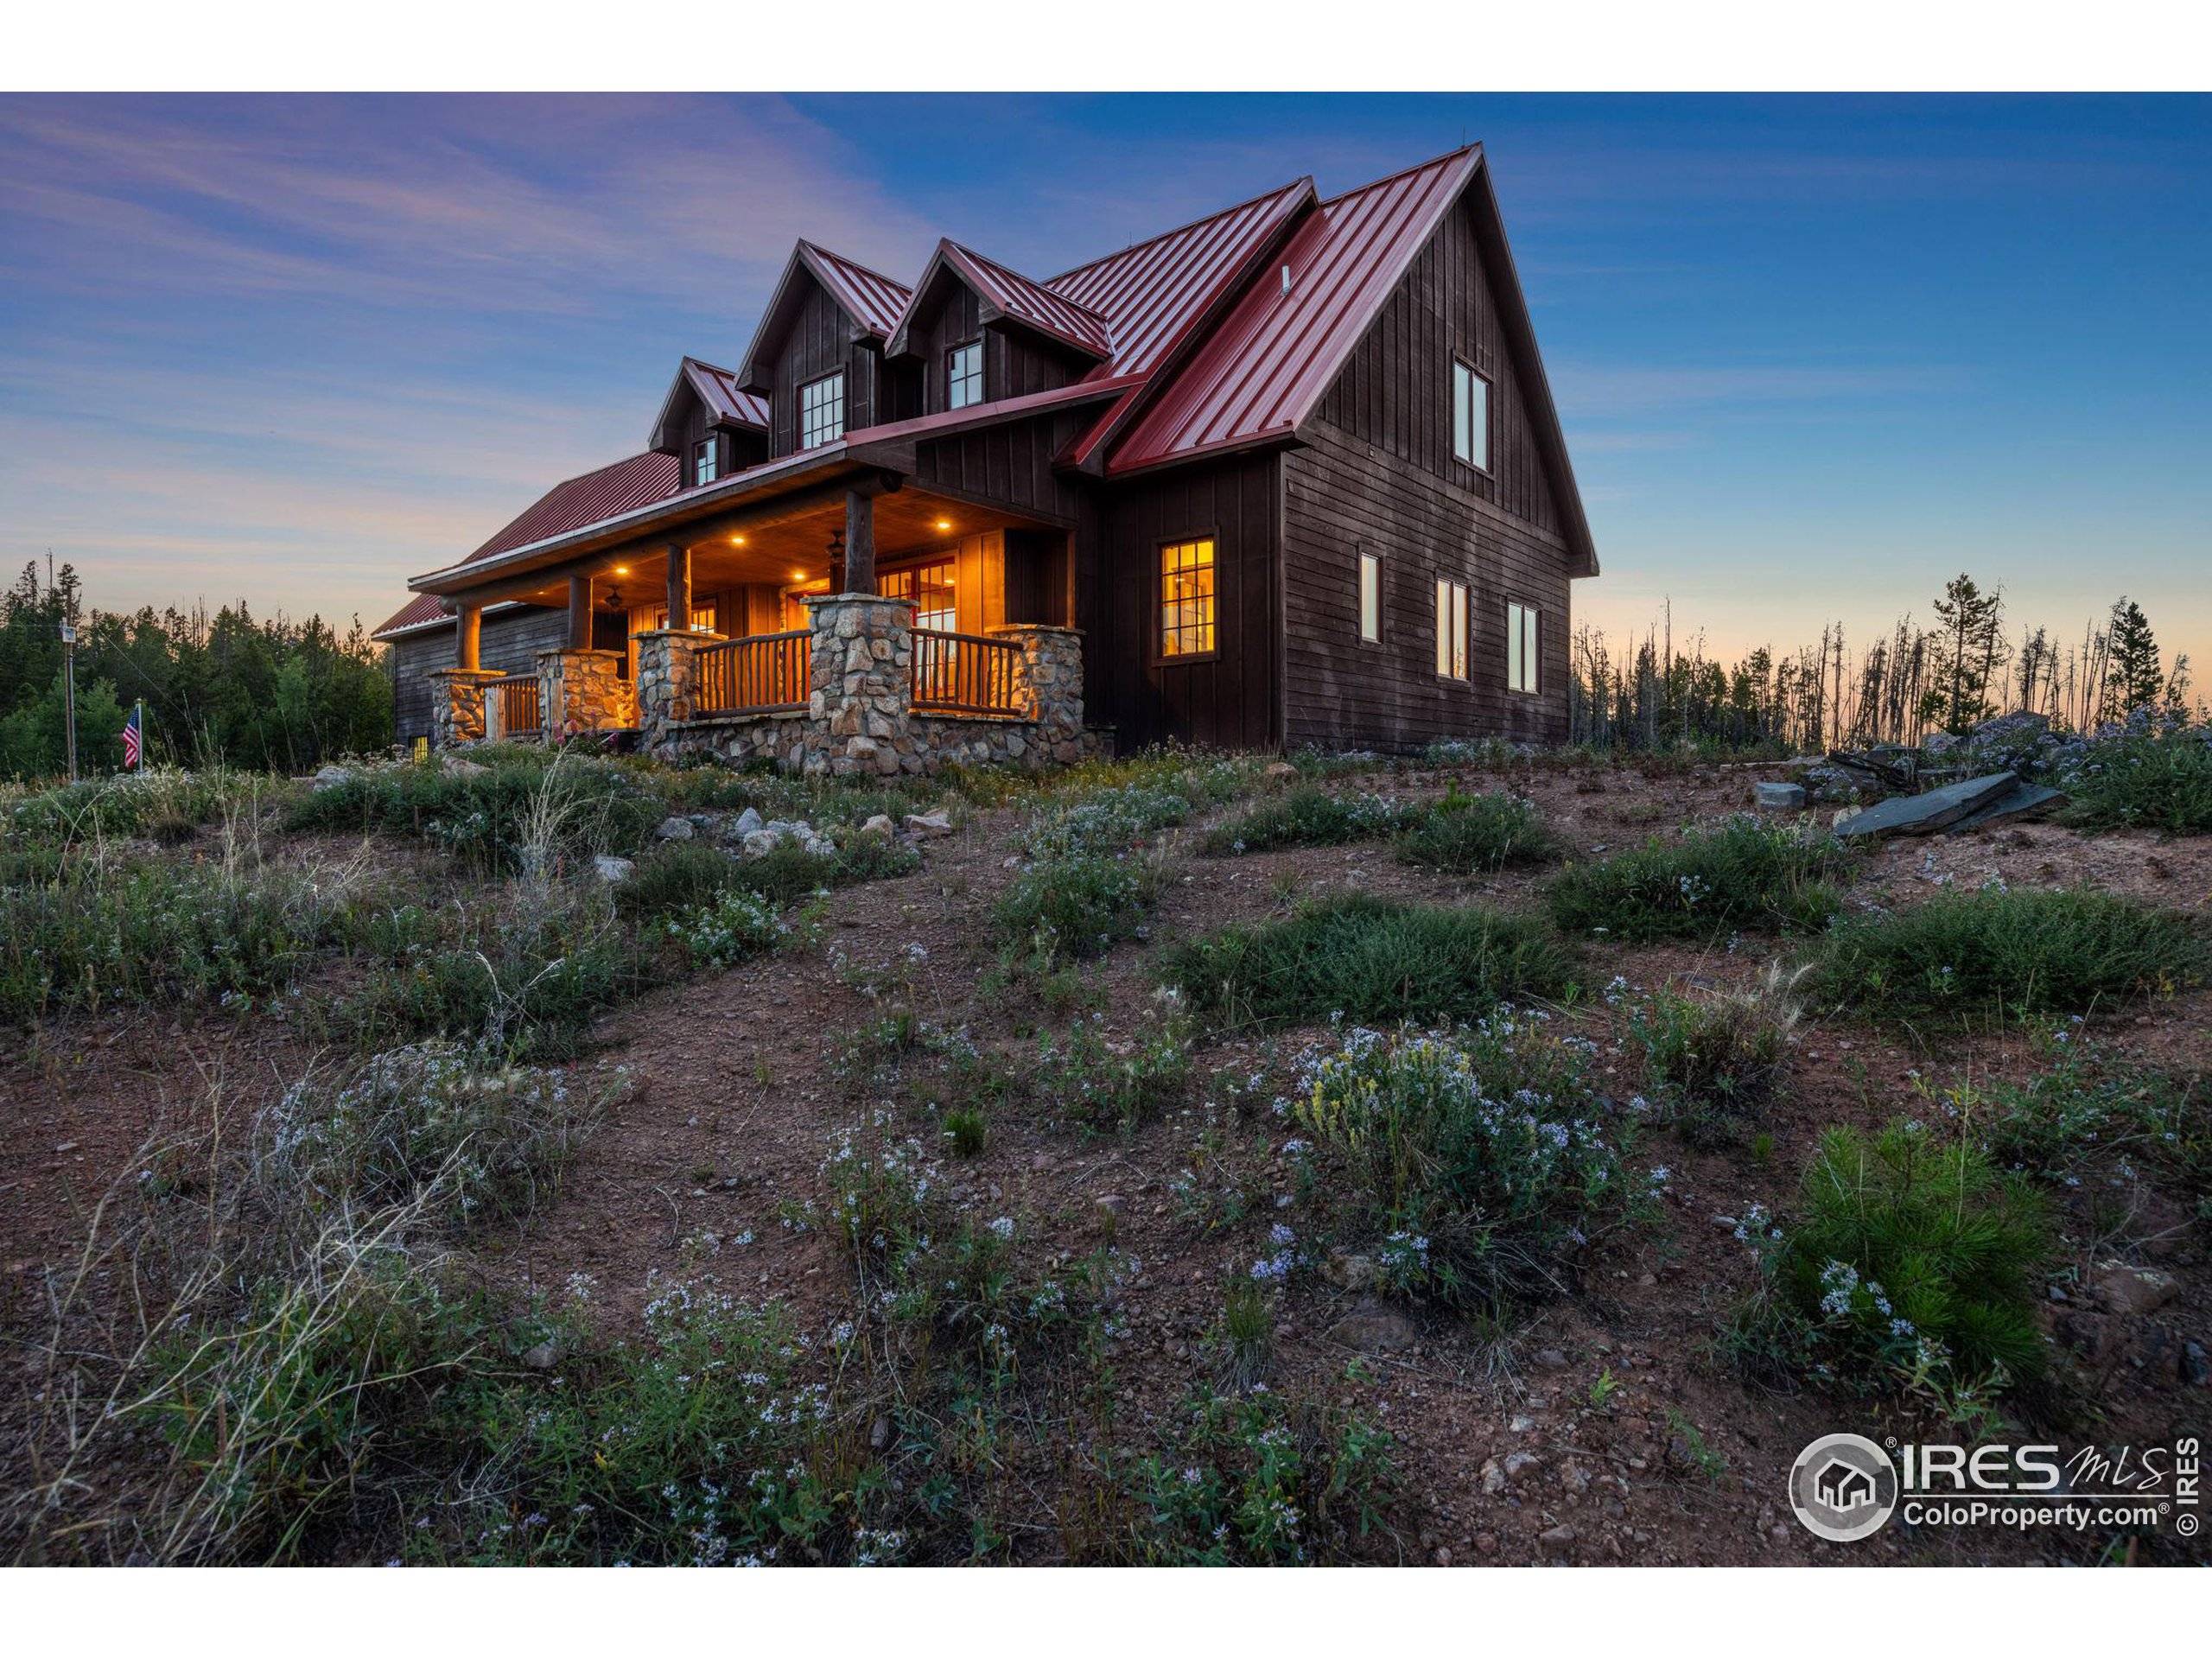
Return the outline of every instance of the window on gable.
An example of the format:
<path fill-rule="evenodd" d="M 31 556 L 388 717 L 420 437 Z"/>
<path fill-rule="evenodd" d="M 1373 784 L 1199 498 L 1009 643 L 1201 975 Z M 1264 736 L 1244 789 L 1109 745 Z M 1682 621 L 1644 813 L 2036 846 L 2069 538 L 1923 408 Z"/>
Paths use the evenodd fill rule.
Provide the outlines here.
<path fill-rule="evenodd" d="M 1540 613 L 1536 609 L 1510 602 L 1507 607 L 1507 678 L 1509 690 L 1534 694 L 1540 690 L 1539 659 Z"/>
<path fill-rule="evenodd" d="M 1211 537 L 1166 544 L 1160 550 L 1160 656 L 1168 658 L 1206 654 L 1215 650 L 1215 544 Z"/>
<path fill-rule="evenodd" d="M 809 448 L 836 441 L 844 435 L 844 409 L 845 376 L 841 370 L 808 383 L 799 389 L 800 448 Z"/>
<path fill-rule="evenodd" d="M 1380 594 L 1381 564 L 1377 555 L 1363 552 L 1358 555 L 1359 637 L 1363 641 L 1373 643 L 1380 641 Z"/>
<path fill-rule="evenodd" d="M 1485 472 L 1491 469 L 1490 439 L 1490 382 L 1470 365 L 1455 359 L 1452 365 L 1452 413 L 1453 453 L 1456 459 Z"/>
<path fill-rule="evenodd" d="M 984 397 L 982 345 L 980 341 L 972 341 L 953 347 L 948 354 L 948 409 L 957 410 L 981 403 Z"/>
<path fill-rule="evenodd" d="M 696 486 L 714 482 L 720 475 L 720 443 L 717 435 L 710 434 L 692 446 L 692 484 Z"/>
<path fill-rule="evenodd" d="M 1435 584 L 1436 607 L 1436 670 L 1438 676 L 1463 682 L 1468 679 L 1468 588 L 1463 582 L 1440 578 Z"/>

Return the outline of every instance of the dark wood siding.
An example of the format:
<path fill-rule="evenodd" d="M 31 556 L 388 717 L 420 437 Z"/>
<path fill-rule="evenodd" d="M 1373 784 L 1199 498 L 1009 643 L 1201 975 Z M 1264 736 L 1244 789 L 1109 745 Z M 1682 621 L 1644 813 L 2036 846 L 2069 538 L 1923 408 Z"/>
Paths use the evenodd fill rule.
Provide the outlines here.
<path fill-rule="evenodd" d="M 810 280 L 808 297 L 784 341 L 775 364 L 772 398 L 772 455 L 778 458 L 797 451 L 799 435 L 798 387 L 838 369 L 846 372 L 844 429 L 850 431 L 878 423 L 877 399 L 881 360 L 874 347 L 851 340 L 853 324 L 827 293 Z"/>
<path fill-rule="evenodd" d="M 456 641 L 451 625 L 403 636 L 392 643 L 395 701 L 395 736 L 403 744 L 431 734 L 431 688 L 428 677 L 431 671 L 454 666 Z M 480 666 L 511 673 L 534 669 L 537 652 L 560 649 L 566 644 L 566 610 L 535 606 L 521 606 L 487 613 L 483 618 L 479 645 Z"/>
<path fill-rule="evenodd" d="M 1021 328 L 982 323 L 979 297 L 963 284 L 947 279 L 940 285 L 942 296 L 923 311 L 911 336 L 912 357 L 893 366 L 901 387 L 892 419 L 944 411 L 949 409 L 948 359 L 951 347 L 979 339 L 983 346 L 985 399 L 993 403 L 1071 385 L 1091 366 L 1089 359 L 1054 346 Z"/>
<path fill-rule="evenodd" d="M 1382 454 L 1446 481 L 1537 529 L 1555 533 L 1560 528 L 1551 488 L 1522 398 L 1521 370 L 1508 350 L 1495 293 L 1485 272 L 1471 211 L 1464 202 L 1446 219 L 1414 262 L 1320 403 L 1319 418 L 1362 440 Z M 1491 379 L 1491 469 L 1485 474 L 1457 460 L 1452 454 L 1451 364 L 1456 356 Z"/>
<path fill-rule="evenodd" d="M 1094 723 L 1112 723 L 1122 753 L 1168 741 L 1236 748 L 1271 748 L 1281 741 L 1277 710 L 1281 618 L 1276 576 L 1281 499 L 1278 457 L 1257 454 L 1174 470 L 1121 485 L 1101 507 L 1095 559 L 1085 561 L 1078 543 L 1078 625 L 1085 631 L 1086 714 Z M 1158 660 L 1160 550 L 1163 543 L 1209 535 L 1215 543 L 1217 654 L 1188 663 Z"/>
<path fill-rule="evenodd" d="M 1284 456 L 1284 740 L 1287 745 L 1408 750 L 1440 737 L 1494 736 L 1541 744 L 1565 741 L 1571 612 L 1568 551 L 1522 394 L 1522 372 L 1507 346 L 1469 212 L 1464 206 L 1449 216 L 1414 261 L 1301 432 L 1307 443 Z M 1452 456 L 1451 365 L 1456 355 L 1491 379 L 1492 469 L 1485 475 Z M 1445 576 L 1469 585 L 1469 680 L 1461 683 L 1437 675 L 1434 582 Z M 1532 696 L 1506 690 L 1506 607 L 1511 602 L 1540 610 L 1539 691 Z M 1363 550 L 1382 560 L 1382 642 L 1359 639 L 1357 556 Z"/>
<path fill-rule="evenodd" d="M 1080 423 L 1096 411 L 1061 411 L 996 424 L 920 443 L 917 449 L 915 479 L 919 484 L 1067 523 L 1074 523 L 1086 511 L 1087 493 L 1081 479 L 1053 469 L 1052 457 L 1073 439 Z"/>

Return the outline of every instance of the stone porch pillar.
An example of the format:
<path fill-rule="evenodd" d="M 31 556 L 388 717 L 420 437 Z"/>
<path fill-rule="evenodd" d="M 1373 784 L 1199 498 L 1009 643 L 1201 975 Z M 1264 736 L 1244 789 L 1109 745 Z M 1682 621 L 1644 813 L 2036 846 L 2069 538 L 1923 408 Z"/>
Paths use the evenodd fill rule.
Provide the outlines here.
<path fill-rule="evenodd" d="M 486 686 L 500 677 L 499 671 L 459 667 L 430 671 L 433 747 L 455 747 L 483 741 L 486 738 Z"/>
<path fill-rule="evenodd" d="M 1081 631 L 1044 625 L 1006 625 L 989 630 L 992 635 L 1014 644 L 1020 651 L 1014 674 L 1013 698 L 1017 714 L 1037 723 L 1036 741 L 1045 760 L 1069 764 L 1082 759 L 1084 731 L 1084 671 Z"/>
<path fill-rule="evenodd" d="M 673 725 L 693 718 L 695 687 L 695 654 L 699 646 L 716 641 L 720 636 L 709 632 L 673 626 L 638 633 L 637 707 L 637 722 L 642 731 L 644 746 L 649 750 L 666 740 Z"/>
<path fill-rule="evenodd" d="M 582 734 L 627 728 L 636 725 L 638 712 L 634 686 L 620 676 L 625 652 L 574 648 L 537 653 L 543 722 L 547 741 L 553 744 Z"/>
<path fill-rule="evenodd" d="M 847 592 L 809 601 L 811 629 L 807 772 L 849 776 L 872 772 L 885 775 L 896 774 L 916 753 L 911 729 L 912 627 L 915 601 Z"/>

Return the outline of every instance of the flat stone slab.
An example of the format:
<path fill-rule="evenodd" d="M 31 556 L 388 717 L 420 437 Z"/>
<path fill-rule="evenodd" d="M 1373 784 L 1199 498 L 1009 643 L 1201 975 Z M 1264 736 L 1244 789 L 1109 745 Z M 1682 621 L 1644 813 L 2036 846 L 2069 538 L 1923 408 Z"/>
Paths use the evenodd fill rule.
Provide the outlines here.
<path fill-rule="evenodd" d="M 1755 805 L 1761 810 L 1777 811 L 1803 810 L 1808 802 L 1807 791 L 1796 783 L 1764 781 L 1754 784 Z"/>
<path fill-rule="evenodd" d="M 1892 797 L 1851 817 L 1835 828 L 1838 836 L 1847 841 L 1877 840 L 1892 836 L 1923 836 L 1945 830 L 2010 792 L 2020 781 L 2016 773 L 2007 771 L 1914 795 Z"/>
<path fill-rule="evenodd" d="M 2057 789 L 2023 782 L 2004 795 L 1951 825 L 1946 834 L 1957 835 L 2044 817 L 2068 800 L 2064 792 Z"/>

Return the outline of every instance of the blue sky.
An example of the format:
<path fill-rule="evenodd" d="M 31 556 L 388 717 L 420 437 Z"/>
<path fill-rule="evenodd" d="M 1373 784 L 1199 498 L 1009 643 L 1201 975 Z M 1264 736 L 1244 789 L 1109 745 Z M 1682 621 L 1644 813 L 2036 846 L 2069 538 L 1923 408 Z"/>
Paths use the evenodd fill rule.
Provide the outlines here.
<path fill-rule="evenodd" d="M 0 568 L 53 552 L 77 565 L 102 607 L 247 597 L 257 608 L 378 621 L 404 599 L 404 578 L 464 554 L 554 480 L 638 449 L 681 353 L 733 362 L 794 238 L 802 234 L 909 278 L 943 232 L 1040 276 L 1309 171 L 1331 193 L 1478 137 L 1486 143 L 1606 574 L 1577 588 L 1578 618 L 1639 630 L 1671 600 L 1676 634 L 1702 628 L 1715 650 L 1799 644 L 1840 619 L 1855 643 L 1929 601 L 1957 569 L 2005 584 L 2016 615 L 2072 636 L 2123 591 L 2143 601 L 2162 639 L 2212 671 L 2212 340 L 2203 297 L 2212 244 L 2212 99 L 1564 97 L 1560 96 L 5 98 L 0 111 Z"/>

